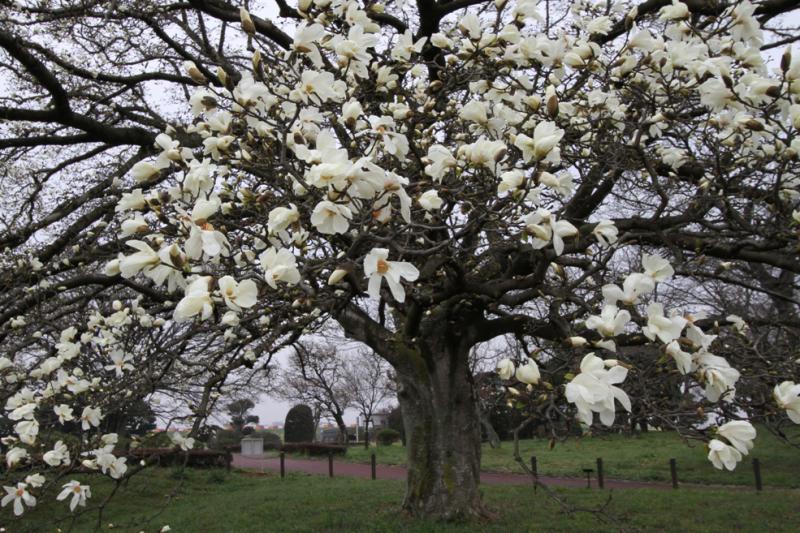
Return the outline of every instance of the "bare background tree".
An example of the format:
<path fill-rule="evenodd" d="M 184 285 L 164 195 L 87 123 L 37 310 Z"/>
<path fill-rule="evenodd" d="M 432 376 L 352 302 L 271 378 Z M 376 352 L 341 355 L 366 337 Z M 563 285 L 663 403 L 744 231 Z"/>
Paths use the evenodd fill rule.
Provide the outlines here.
<path fill-rule="evenodd" d="M 354 354 L 349 355 L 345 363 L 344 376 L 345 385 L 350 401 L 350 406 L 358 411 L 363 421 L 364 429 L 364 446 L 368 448 L 370 438 L 369 425 L 373 418 L 373 414 L 386 407 L 387 402 L 393 398 L 390 370 L 388 363 L 370 350 L 359 347 Z"/>
<path fill-rule="evenodd" d="M 335 348 L 322 342 L 313 340 L 305 340 L 295 343 L 287 365 L 281 373 L 281 386 L 277 389 L 279 397 L 287 401 L 304 403 L 313 407 L 322 416 L 332 418 L 339 429 L 339 440 L 344 443 L 348 441 L 347 426 L 344 419 L 346 409 L 352 405 L 352 390 L 348 387 L 347 373 Z"/>

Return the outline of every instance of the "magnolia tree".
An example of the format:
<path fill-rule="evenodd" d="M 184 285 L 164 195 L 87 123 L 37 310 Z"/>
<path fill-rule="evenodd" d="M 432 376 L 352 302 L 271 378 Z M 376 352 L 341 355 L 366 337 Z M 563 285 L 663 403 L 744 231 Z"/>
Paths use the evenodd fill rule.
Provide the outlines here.
<path fill-rule="evenodd" d="M 725 313 L 702 316 L 708 307 L 690 298 L 678 307 L 662 297 L 668 287 L 686 290 L 709 278 L 781 298 L 796 318 L 800 129 L 800 54 L 790 48 L 798 33 L 785 24 L 796 2 L 537 1 L 423 0 L 385 4 L 352 0 L 303 0 L 296 6 L 237 5 L 221 0 L 179 2 L 90 2 L 75 8 L 40 2 L 3 7 L 1 42 L 8 85 L 3 100 L 6 212 L 2 282 L 3 396 L 14 431 L 2 441 L 8 470 L 4 504 L 20 515 L 79 468 L 121 478 L 132 473 L 124 458 L 113 454 L 115 437 L 97 429 L 122 396 L 156 390 L 161 382 L 188 374 L 208 380 L 194 413 L 202 419 L 229 373 L 266 364 L 271 354 L 331 320 L 392 365 L 406 429 L 409 473 L 404 507 L 414 514 L 445 518 L 484 514 L 479 489 L 481 427 L 468 357 L 473 346 L 511 335 L 531 355 L 498 366 L 509 393 L 544 403 L 557 399 L 584 424 L 608 425 L 631 406 L 625 382 L 637 369 L 625 354 L 649 353 L 670 387 L 637 387 L 647 398 L 665 389 L 682 397 L 681 423 L 700 426 L 714 466 L 731 470 L 751 448 L 755 435 L 736 389 L 746 375 L 719 352 L 718 330 L 745 327 L 741 318 Z M 800 389 L 795 365 L 781 364 L 781 373 L 762 373 L 775 393 L 761 404 L 774 415 L 800 422 Z M 57 496 L 75 508 L 91 503 L 89 486 L 70 480 Z M 81 423 L 79 442 L 44 440 L 39 433 L 72 421 Z M 163 339 L 146 352 L 125 341 L 130 334 Z M 764 277 L 743 275 L 755 264 Z"/>

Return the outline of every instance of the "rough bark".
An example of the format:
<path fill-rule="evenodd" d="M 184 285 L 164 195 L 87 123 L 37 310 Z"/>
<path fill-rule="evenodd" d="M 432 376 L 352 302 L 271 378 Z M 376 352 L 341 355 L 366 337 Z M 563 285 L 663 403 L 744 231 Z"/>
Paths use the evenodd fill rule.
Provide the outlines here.
<path fill-rule="evenodd" d="M 418 364 L 398 369 L 399 393 L 407 441 L 408 467 L 407 488 L 403 508 L 413 515 L 444 520 L 454 520 L 485 515 L 479 490 L 481 445 L 480 432 L 480 417 L 466 355 L 461 350 L 439 345 L 436 350 L 410 355 Z"/>
<path fill-rule="evenodd" d="M 480 412 L 480 418 L 483 428 L 486 433 L 488 441 L 491 447 L 495 449 L 501 447 L 501 441 L 498 435 L 491 422 L 488 414 L 485 410 L 481 409 Z"/>

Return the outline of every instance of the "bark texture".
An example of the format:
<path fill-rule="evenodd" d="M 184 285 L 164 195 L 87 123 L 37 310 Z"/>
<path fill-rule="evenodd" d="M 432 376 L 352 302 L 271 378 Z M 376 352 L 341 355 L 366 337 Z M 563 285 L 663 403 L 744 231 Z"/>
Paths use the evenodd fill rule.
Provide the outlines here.
<path fill-rule="evenodd" d="M 414 515 L 445 520 L 452 520 L 485 515 L 479 490 L 481 445 L 480 418 L 466 352 L 461 343 L 433 342 L 419 352 L 406 355 L 418 364 L 398 368 L 399 399 L 403 413 L 408 459 L 408 482 L 403 508 Z"/>

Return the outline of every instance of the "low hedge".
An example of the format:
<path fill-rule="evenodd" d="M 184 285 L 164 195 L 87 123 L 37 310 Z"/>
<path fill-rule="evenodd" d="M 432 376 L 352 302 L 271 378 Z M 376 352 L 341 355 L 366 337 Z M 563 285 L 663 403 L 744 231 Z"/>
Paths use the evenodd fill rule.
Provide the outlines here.
<path fill-rule="evenodd" d="M 401 436 L 399 432 L 393 429 L 389 428 L 384 428 L 379 430 L 376 436 L 377 443 L 384 446 L 391 445 L 396 442 L 400 440 Z"/>
<path fill-rule="evenodd" d="M 184 466 L 202 468 L 222 467 L 229 468 L 232 457 L 231 452 L 224 450 L 193 450 L 185 451 L 174 448 L 136 448 L 128 451 L 126 454 L 130 461 L 138 461 L 143 460 L 159 466 Z"/>
<path fill-rule="evenodd" d="M 328 454 L 339 455 L 346 455 L 347 447 L 342 445 L 315 443 L 309 443 L 284 443 L 280 450 L 287 453 L 302 453 L 311 456 L 327 456 Z"/>

